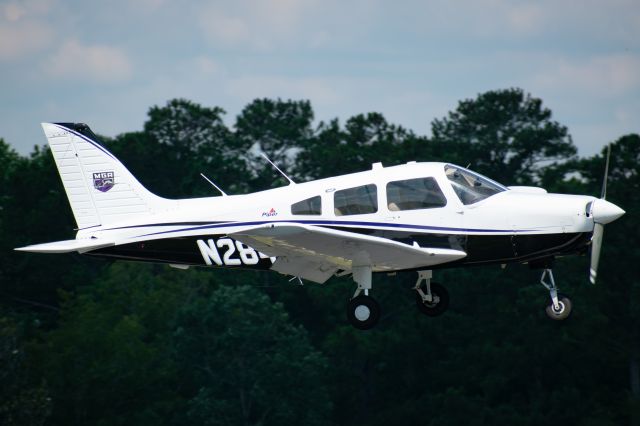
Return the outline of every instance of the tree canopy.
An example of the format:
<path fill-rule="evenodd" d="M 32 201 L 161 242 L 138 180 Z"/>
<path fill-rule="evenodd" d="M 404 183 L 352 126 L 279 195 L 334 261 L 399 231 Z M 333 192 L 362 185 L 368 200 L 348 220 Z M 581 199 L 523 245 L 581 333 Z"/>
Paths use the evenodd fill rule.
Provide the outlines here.
<path fill-rule="evenodd" d="M 447 117 L 434 120 L 432 124 L 433 141 L 454 145 L 462 144 L 465 148 L 468 164 L 482 173 L 490 174 L 494 179 L 511 184 L 529 184 L 536 181 L 538 168 L 551 162 L 564 160 L 575 155 L 576 150 L 566 127 L 551 119 L 552 115 L 550 110 L 542 106 L 542 100 L 525 93 L 520 89 L 508 89 L 492 91 L 480 94 L 477 98 L 461 101 L 455 111 L 449 113 Z"/>

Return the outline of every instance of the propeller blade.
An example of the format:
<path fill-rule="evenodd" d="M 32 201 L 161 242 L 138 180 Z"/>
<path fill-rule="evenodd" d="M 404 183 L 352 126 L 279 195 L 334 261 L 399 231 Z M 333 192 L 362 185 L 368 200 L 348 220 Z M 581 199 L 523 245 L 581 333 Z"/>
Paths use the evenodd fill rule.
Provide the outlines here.
<path fill-rule="evenodd" d="M 607 153 L 605 166 L 605 170 L 604 174 L 603 181 L 601 196 L 600 198 L 604 200 L 606 199 L 607 180 L 608 178 L 609 163 L 611 151 L 611 144 L 607 145 Z"/>
<path fill-rule="evenodd" d="M 625 212 L 617 206 L 606 201 L 606 195 L 611 149 L 611 145 L 608 145 L 605 166 L 601 195 L 601 200 L 595 200 L 592 205 L 592 212 L 594 219 L 594 229 L 592 234 L 590 268 L 590 282 L 595 285 L 597 278 L 597 274 L 602 244 L 604 229 L 604 224 L 611 222 L 622 216 Z"/>
<path fill-rule="evenodd" d="M 595 222 L 591 245 L 590 275 L 590 281 L 593 285 L 596 283 L 597 273 L 602 243 L 604 229 L 604 225 Z"/>

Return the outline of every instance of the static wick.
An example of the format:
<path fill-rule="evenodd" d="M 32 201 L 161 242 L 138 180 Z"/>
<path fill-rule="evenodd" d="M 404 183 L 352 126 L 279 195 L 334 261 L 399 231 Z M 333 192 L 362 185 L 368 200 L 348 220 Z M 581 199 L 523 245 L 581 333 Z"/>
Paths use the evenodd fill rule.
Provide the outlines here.
<path fill-rule="evenodd" d="M 297 279 L 299 283 L 300 286 L 304 286 L 304 284 L 301 278 L 302 277 L 296 276 L 294 276 L 288 281 L 291 282 Z"/>

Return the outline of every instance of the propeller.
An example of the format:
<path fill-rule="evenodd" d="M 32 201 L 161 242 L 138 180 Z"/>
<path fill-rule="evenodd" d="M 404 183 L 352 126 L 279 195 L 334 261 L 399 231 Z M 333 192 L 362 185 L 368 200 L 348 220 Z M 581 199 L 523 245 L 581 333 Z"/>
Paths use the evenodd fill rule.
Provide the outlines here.
<path fill-rule="evenodd" d="M 592 236 L 590 259 L 590 282 L 594 285 L 596 281 L 604 230 L 604 225 L 613 221 L 621 216 L 626 212 L 614 204 L 606 201 L 606 193 L 611 147 L 609 144 L 607 151 L 604 176 L 601 195 L 600 199 L 596 200 L 591 203 L 591 213 L 594 219 L 594 228 Z"/>

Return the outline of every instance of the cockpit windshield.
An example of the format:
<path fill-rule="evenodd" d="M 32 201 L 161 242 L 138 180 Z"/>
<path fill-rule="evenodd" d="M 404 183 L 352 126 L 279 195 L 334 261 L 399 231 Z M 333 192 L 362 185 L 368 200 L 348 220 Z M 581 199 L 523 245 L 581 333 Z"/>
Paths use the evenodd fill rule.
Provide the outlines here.
<path fill-rule="evenodd" d="M 445 173 L 451 184 L 455 192 L 463 204 L 467 205 L 476 203 L 500 192 L 507 191 L 506 187 L 486 177 L 479 174 L 458 166 L 448 164 L 445 167 Z"/>

